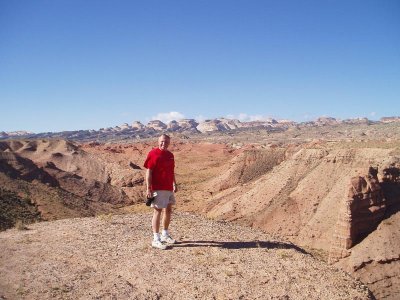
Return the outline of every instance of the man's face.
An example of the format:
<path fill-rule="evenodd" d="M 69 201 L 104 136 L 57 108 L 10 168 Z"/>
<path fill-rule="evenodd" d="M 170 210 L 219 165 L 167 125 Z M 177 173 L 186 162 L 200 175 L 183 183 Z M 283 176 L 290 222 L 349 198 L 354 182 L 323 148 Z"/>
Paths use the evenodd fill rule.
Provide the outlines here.
<path fill-rule="evenodd" d="M 170 139 L 164 136 L 161 136 L 158 140 L 158 145 L 160 150 L 167 150 L 168 147 L 170 143 Z"/>

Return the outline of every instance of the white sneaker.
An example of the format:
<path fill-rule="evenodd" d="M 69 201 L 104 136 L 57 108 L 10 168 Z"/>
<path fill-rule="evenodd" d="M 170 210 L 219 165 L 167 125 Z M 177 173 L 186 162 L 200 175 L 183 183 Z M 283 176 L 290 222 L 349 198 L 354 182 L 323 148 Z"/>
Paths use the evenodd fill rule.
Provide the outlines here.
<path fill-rule="evenodd" d="M 159 240 L 153 240 L 152 243 L 152 247 L 155 248 L 159 249 L 164 250 L 168 247 Z"/>
<path fill-rule="evenodd" d="M 168 244 L 175 244 L 176 242 L 177 241 L 170 236 L 171 235 L 161 235 L 160 239 L 161 239 L 162 242 L 166 242 Z"/>

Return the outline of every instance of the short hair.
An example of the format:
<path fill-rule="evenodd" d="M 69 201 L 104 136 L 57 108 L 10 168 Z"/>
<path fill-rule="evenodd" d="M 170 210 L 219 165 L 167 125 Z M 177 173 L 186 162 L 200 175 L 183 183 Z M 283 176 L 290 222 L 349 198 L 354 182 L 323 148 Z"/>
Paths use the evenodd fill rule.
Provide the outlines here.
<path fill-rule="evenodd" d="M 159 138 L 164 137 L 170 139 L 172 138 L 170 136 L 166 134 L 162 134 Z"/>

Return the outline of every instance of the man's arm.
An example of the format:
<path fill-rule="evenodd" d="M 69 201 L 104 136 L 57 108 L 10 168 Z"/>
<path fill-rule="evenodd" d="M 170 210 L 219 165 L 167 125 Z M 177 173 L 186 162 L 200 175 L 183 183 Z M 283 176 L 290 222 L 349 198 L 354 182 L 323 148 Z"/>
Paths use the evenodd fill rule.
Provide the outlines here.
<path fill-rule="evenodd" d="M 153 193 L 151 188 L 152 176 L 152 171 L 151 169 L 147 169 L 146 172 L 146 176 L 145 178 L 147 190 L 146 191 L 146 196 L 149 198 L 153 197 Z"/>

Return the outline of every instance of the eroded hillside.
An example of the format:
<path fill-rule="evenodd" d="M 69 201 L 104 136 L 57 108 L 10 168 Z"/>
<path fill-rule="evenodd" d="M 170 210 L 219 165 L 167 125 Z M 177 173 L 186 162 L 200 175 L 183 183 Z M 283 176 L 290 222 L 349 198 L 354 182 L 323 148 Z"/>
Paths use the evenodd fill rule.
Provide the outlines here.
<path fill-rule="evenodd" d="M 212 135 L 206 140 L 173 138 L 171 148 L 176 158 L 176 174 L 179 187 L 177 210 L 198 213 L 217 220 L 231 221 L 261 229 L 268 233 L 302 246 L 328 260 L 347 271 L 368 284 L 378 299 L 396 299 L 399 294 L 400 223 L 398 219 L 399 213 L 400 193 L 397 173 L 400 167 L 400 141 L 392 138 L 348 140 L 330 140 L 305 137 L 301 139 L 284 139 L 277 135 L 249 142 L 244 137 L 225 135 L 212 143 Z M 95 143 L 79 144 L 62 141 L 13 141 L 0 143 L 0 179 L 4 188 L 35 205 L 46 219 L 52 219 L 94 215 L 103 212 L 140 212 L 149 210 L 143 203 L 144 179 L 143 162 L 148 151 L 157 144 L 155 139 L 143 142 L 108 144 Z M 376 169 L 376 175 L 370 175 L 371 168 Z"/>
<path fill-rule="evenodd" d="M 94 155 L 87 153 L 74 143 L 61 140 L 36 140 L 32 141 L 12 141 L 0 143 L 0 183 L 3 190 L 17 195 L 26 205 L 34 205 L 43 220 L 88 216 L 112 211 L 119 207 L 133 203 L 135 197 L 130 198 L 123 190 L 123 184 L 117 180 L 122 177 L 127 181 L 133 182 L 131 186 L 134 191 L 134 184 L 139 178 L 139 185 L 142 181 L 142 173 L 128 165 L 124 168 L 116 164 L 103 161 Z M 15 222 L 18 217 L 14 217 L 11 223 Z M 142 188 L 137 188 L 139 194 Z M 123 175 L 129 173 L 129 177 Z"/>
<path fill-rule="evenodd" d="M 316 252 L 327 260 L 331 253 L 335 254 L 338 234 L 345 239 L 350 238 L 341 231 L 343 226 L 350 227 L 350 223 L 341 223 L 341 219 L 347 215 L 342 211 L 348 200 L 348 193 L 354 179 L 360 176 L 367 176 L 371 167 L 377 168 L 376 183 L 383 188 L 389 184 L 391 188 L 385 190 L 388 205 L 381 209 L 379 215 L 358 220 L 356 227 L 368 223 L 373 224 L 349 247 L 344 246 L 338 250 L 346 254 L 338 258 L 338 265 L 370 285 L 379 299 L 396 299 L 399 291 L 399 259 L 400 224 L 397 220 L 399 197 L 399 186 L 394 182 L 384 181 L 386 169 L 399 169 L 399 144 L 394 140 L 333 142 L 318 140 L 310 142 L 281 144 L 255 143 L 249 144 L 237 142 L 210 143 L 187 141 L 175 141 L 172 146 L 177 162 L 177 179 L 179 184 L 178 203 L 178 210 L 200 213 L 214 219 L 232 221 L 262 229 L 270 233 L 290 240 Z M 386 247 L 379 247 L 369 254 L 370 244 L 383 243 Z M 378 204 L 373 201 L 366 208 L 368 212 L 375 212 Z M 138 165 L 144 158 L 147 150 L 136 154 Z M 132 207 L 131 211 L 143 211 L 144 207 L 141 205 Z M 364 261 L 355 263 L 353 257 L 364 257 Z M 376 234 L 377 230 L 387 232 L 384 236 Z M 108 147 L 125 147 L 129 149 L 129 145 Z M 371 196 L 361 196 L 366 199 L 372 199 Z"/>
<path fill-rule="evenodd" d="M 400 224 L 396 218 L 399 214 L 400 202 L 400 187 L 398 177 L 388 177 L 386 173 L 390 170 L 394 173 L 400 169 L 400 158 L 398 148 L 390 144 L 382 144 L 380 148 L 360 147 L 344 147 L 338 144 L 314 143 L 295 148 L 291 147 L 285 148 L 285 160 L 274 160 L 277 149 L 259 150 L 263 153 L 270 151 L 271 155 L 268 160 L 262 159 L 258 162 L 248 163 L 248 156 L 257 157 L 252 154 L 238 155 L 221 175 L 204 184 L 204 188 L 211 188 L 213 195 L 202 210 L 208 217 L 238 222 L 262 229 L 272 234 L 288 238 L 297 244 L 324 252 L 327 257 L 337 245 L 337 234 L 342 235 L 344 240 L 351 238 L 345 229 L 361 231 L 361 235 L 356 236 L 349 247 L 343 246 L 341 251 L 347 254 L 338 258 L 351 257 L 337 263 L 369 285 L 380 299 L 396 299 L 399 293 Z M 359 204 L 352 210 L 348 224 L 340 221 L 347 216 L 345 211 L 349 189 L 357 176 L 367 175 L 372 166 L 377 172 L 374 183 L 365 183 L 365 193 L 361 195 L 361 200 L 366 199 L 366 205 Z M 264 173 L 249 180 L 245 180 L 246 169 L 265 169 Z M 266 170 L 263 163 L 269 163 L 275 161 L 275 166 Z M 382 244 L 386 247 L 376 247 L 374 252 L 369 245 Z M 374 188 L 381 193 L 380 201 L 373 192 Z M 353 253 L 352 249 L 356 244 L 358 249 Z M 358 221 L 353 226 L 351 220 Z M 384 236 L 375 232 L 385 232 Z M 365 207 L 365 212 L 361 211 L 361 207 Z M 357 257 L 356 264 L 353 256 Z"/>

